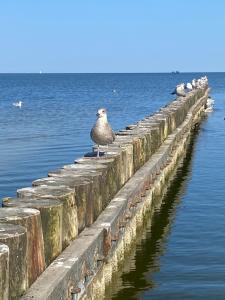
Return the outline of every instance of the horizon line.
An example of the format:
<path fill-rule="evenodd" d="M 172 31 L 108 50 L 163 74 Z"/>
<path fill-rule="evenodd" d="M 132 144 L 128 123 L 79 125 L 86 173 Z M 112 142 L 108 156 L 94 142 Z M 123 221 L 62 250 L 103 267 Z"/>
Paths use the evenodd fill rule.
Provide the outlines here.
<path fill-rule="evenodd" d="M 41 76 L 41 75 L 48 74 L 170 74 L 177 75 L 181 74 L 198 73 L 225 73 L 225 71 L 178 71 L 178 73 L 174 73 L 177 71 L 169 71 L 149 72 L 46 72 L 42 71 L 42 73 L 38 72 L 0 72 L 0 76 L 2 74 L 37 74 Z"/>

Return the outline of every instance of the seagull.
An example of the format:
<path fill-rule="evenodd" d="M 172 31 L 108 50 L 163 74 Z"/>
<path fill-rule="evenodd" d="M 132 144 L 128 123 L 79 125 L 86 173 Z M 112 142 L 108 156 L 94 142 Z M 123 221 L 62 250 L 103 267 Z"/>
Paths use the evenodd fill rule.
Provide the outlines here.
<path fill-rule="evenodd" d="M 196 87 L 196 79 L 193 79 L 191 83 L 194 90 Z"/>
<path fill-rule="evenodd" d="M 13 106 L 21 108 L 23 103 L 22 101 L 17 101 L 19 102 L 15 102 L 14 101 Z"/>
<path fill-rule="evenodd" d="M 98 146 L 97 153 L 97 157 L 99 157 L 99 151 L 100 153 L 99 146 L 100 145 L 107 145 L 113 143 L 113 142 L 115 139 L 115 135 L 107 119 L 107 112 L 105 108 L 100 108 L 99 110 L 98 108 L 97 115 L 96 113 L 97 118 L 96 122 L 91 130 L 90 134 L 91 138 Z"/>
<path fill-rule="evenodd" d="M 192 84 L 189 82 L 188 82 L 185 87 L 186 87 L 187 90 L 190 91 L 193 89 Z"/>
<path fill-rule="evenodd" d="M 204 77 L 202 77 L 196 81 L 196 84 L 197 88 L 202 89 L 208 86 L 208 79 L 205 75 Z"/>
<path fill-rule="evenodd" d="M 206 103 L 205 106 L 205 112 L 212 112 L 213 110 L 213 106 L 215 101 L 209 96 L 209 98 L 208 98 Z"/>
<path fill-rule="evenodd" d="M 213 100 L 210 96 L 207 100 L 207 106 L 213 106 L 213 105 L 215 101 L 216 100 Z"/>
<path fill-rule="evenodd" d="M 213 112 L 213 107 L 206 107 L 205 110 L 206 113 L 211 112 Z"/>
<path fill-rule="evenodd" d="M 175 90 L 171 93 L 172 95 L 175 94 L 179 97 L 185 97 L 186 95 L 184 89 L 184 84 L 183 83 L 181 84 L 176 86 Z"/>

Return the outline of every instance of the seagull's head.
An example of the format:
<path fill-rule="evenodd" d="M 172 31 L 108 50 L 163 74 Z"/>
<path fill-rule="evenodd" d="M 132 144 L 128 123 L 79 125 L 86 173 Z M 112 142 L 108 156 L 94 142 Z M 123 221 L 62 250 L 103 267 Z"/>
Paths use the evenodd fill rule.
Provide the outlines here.
<path fill-rule="evenodd" d="M 97 117 L 99 118 L 103 118 L 107 117 L 107 112 L 105 108 L 102 108 L 98 109 L 98 110 L 96 114 Z"/>

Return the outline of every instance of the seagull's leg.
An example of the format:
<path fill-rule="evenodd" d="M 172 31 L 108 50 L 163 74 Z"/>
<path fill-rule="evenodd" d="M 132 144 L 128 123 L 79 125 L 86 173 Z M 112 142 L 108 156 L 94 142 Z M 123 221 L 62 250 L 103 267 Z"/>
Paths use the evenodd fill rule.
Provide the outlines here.
<path fill-rule="evenodd" d="M 107 143 L 106 148 L 106 152 L 105 150 L 106 154 L 108 151 L 109 145 Z"/>
<path fill-rule="evenodd" d="M 98 144 L 97 151 L 97 157 L 99 157 L 100 149 L 99 150 L 99 146 Z"/>

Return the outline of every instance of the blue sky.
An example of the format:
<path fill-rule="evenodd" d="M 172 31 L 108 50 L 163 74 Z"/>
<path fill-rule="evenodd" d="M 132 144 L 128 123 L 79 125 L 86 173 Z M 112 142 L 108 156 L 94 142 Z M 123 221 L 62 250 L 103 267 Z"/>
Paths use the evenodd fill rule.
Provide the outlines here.
<path fill-rule="evenodd" d="M 188 71 L 225 71 L 225 1 L 195 0 L 86 0 L 9 0 L 0 2 L 0 33 L 1 38 L 0 55 L 0 72 L 45 72 L 169 72 L 173 70 Z"/>

